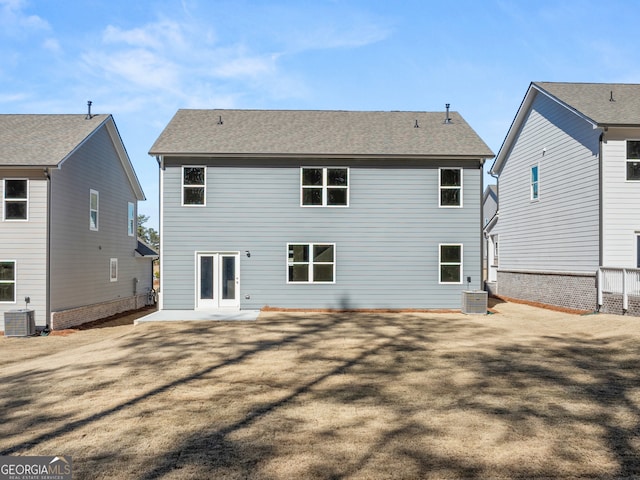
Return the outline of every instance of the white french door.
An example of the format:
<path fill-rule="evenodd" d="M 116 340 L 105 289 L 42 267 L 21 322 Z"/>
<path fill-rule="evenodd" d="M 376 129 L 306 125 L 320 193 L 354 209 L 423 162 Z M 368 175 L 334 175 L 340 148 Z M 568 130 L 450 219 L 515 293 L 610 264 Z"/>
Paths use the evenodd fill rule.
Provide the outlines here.
<path fill-rule="evenodd" d="M 196 309 L 239 308 L 239 253 L 197 253 Z"/>

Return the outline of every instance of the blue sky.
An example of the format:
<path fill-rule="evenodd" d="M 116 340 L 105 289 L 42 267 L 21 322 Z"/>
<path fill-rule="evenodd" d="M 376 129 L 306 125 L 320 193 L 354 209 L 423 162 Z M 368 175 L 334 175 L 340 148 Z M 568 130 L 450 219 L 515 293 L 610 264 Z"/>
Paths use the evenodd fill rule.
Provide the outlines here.
<path fill-rule="evenodd" d="M 220 108 L 444 111 L 445 102 L 462 115 L 496 154 L 531 81 L 640 83 L 640 38 L 637 31 L 640 3 L 636 0 L 519 0 L 402 0 L 135 0 L 0 0 L 0 113 L 85 113 L 87 99 L 93 102 L 93 113 L 112 113 L 148 199 L 140 205 L 140 212 L 152 217 L 148 225 L 157 228 L 158 167 L 147 151 L 178 108 Z"/>

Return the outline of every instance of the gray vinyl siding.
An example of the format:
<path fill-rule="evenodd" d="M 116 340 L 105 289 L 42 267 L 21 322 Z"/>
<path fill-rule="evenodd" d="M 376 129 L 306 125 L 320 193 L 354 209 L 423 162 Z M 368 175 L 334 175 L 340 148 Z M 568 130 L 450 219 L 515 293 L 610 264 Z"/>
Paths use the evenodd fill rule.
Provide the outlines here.
<path fill-rule="evenodd" d="M 47 237 L 47 182 L 42 173 L 42 169 L 35 170 L 0 170 L 0 199 L 4 199 L 4 184 L 3 179 L 29 179 L 28 221 L 2 221 L 4 204 L 0 205 L 0 261 L 15 261 L 17 277 L 16 288 L 16 303 L 0 303 L 0 330 L 4 330 L 4 313 L 8 311 L 25 308 L 24 298 L 28 296 L 32 300 L 28 307 L 35 310 L 36 325 L 45 325 L 46 321 Z"/>
<path fill-rule="evenodd" d="M 588 123 L 542 94 L 538 94 L 515 142 L 499 178 L 500 212 L 500 269 L 552 271 L 595 272 L 599 263 L 599 167 L 598 162 L 599 132 Z M 530 201 L 530 166 L 539 164 L 539 201 Z"/>
<path fill-rule="evenodd" d="M 207 171 L 206 207 L 181 207 L 181 165 L 199 164 L 199 159 L 183 159 L 180 163 L 168 164 L 163 174 L 162 279 L 163 309 L 193 309 L 195 302 L 195 252 L 240 252 L 240 308 L 259 308 L 266 306 L 292 308 L 460 308 L 460 293 L 468 285 L 438 285 L 438 245 L 442 243 L 463 244 L 464 277 L 472 277 L 471 288 L 480 288 L 481 172 L 478 162 L 467 162 L 463 175 L 464 208 L 438 208 L 438 164 L 428 168 L 418 166 L 400 167 L 390 162 L 345 161 L 275 162 L 210 162 Z M 313 166 L 349 166 L 350 204 L 348 208 L 306 208 L 300 206 L 300 168 L 302 164 Z M 336 276 L 334 284 L 287 284 L 287 243 L 333 243 L 336 247 Z"/>
<path fill-rule="evenodd" d="M 605 136 L 606 140 L 603 145 L 603 265 L 611 267 L 618 267 L 635 268 L 637 264 L 637 252 L 636 237 L 640 232 L 640 181 L 626 181 L 626 139 L 640 140 L 640 129 L 609 129 Z"/>
<path fill-rule="evenodd" d="M 51 238 L 52 255 L 51 262 L 51 310 L 58 311 L 128 297 L 134 295 L 134 279 L 139 273 L 139 259 L 134 258 L 134 251 L 137 245 L 135 237 L 127 236 L 128 202 L 137 203 L 135 195 L 126 176 L 107 130 L 103 126 L 68 159 L 62 164 L 61 169 L 52 171 L 52 215 Z M 89 196 L 90 188 L 99 192 L 99 231 L 89 230 Z M 118 258 L 118 282 L 110 282 L 109 270 L 111 258 Z"/>

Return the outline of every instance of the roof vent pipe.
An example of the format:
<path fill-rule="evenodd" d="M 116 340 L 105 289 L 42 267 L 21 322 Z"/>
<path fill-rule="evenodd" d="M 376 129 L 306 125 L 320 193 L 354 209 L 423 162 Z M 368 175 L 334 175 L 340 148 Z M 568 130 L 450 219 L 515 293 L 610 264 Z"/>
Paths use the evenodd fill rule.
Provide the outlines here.
<path fill-rule="evenodd" d="M 92 119 L 93 115 L 91 113 L 91 109 L 92 101 L 88 101 L 87 104 L 88 108 L 88 112 L 85 118 L 85 120 L 87 120 Z"/>
<path fill-rule="evenodd" d="M 217 122 L 218 125 L 222 125 L 223 123 L 223 121 L 221 115 L 219 115 L 219 118 Z"/>
<path fill-rule="evenodd" d="M 446 124 L 450 124 L 451 122 L 450 116 L 449 115 L 449 111 L 450 105 L 448 102 L 446 105 L 445 103 L 446 111 L 446 117 L 444 123 Z"/>
<path fill-rule="evenodd" d="M 611 102 L 615 102 L 615 100 L 613 96 L 613 92 L 611 89 L 610 93 L 610 97 L 609 101 Z"/>

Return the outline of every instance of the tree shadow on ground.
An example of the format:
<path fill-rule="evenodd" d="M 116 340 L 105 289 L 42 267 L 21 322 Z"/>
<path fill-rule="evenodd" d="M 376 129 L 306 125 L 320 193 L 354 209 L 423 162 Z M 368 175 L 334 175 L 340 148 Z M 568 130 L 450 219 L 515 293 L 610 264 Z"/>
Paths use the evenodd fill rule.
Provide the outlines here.
<path fill-rule="evenodd" d="M 6 389 L 0 404 L 0 422 L 8 432 L 27 432 L 34 424 L 28 415 L 17 415 L 32 404 L 46 405 L 50 379 L 68 381 L 91 370 L 97 378 L 76 388 L 78 401 L 93 394 L 108 395 L 123 386 L 122 374 L 128 377 L 126 386 L 140 392 L 112 401 L 107 407 L 62 413 L 40 408 L 37 423 L 48 427 L 31 435 L 4 438 L 0 455 L 31 453 L 114 422 L 125 436 L 128 432 L 125 421 L 139 421 L 149 429 L 162 420 L 169 430 L 154 433 L 171 439 L 138 455 L 100 439 L 75 464 L 79 478 L 116 471 L 121 478 L 439 478 L 632 477 L 640 474 L 638 442 L 640 419 L 640 342 L 636 339 L 595 339 L 584 336 L 550 336 L 528 340 L 500 340 L 502 330 L 462 316 L 354 314 L 346 312 L 332 315 L 284 315 L 279 319 L 232 325 L 195 324 L 136 330 L 118 340 L 117 348 L 105 342 L 93 347 L 118 350 L 105 360 L 91 358 L 91 349 L 80 363 L 0 377 Z M 144 375 L 161 375 L 155 384 L 145 383 Z"/>

